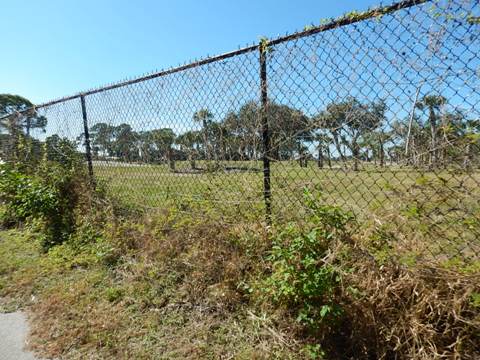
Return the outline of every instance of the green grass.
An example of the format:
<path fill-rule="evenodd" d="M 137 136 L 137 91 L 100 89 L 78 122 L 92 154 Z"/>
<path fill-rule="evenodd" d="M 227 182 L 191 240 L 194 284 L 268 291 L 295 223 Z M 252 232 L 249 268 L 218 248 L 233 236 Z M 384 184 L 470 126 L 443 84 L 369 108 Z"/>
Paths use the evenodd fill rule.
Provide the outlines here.
<path fill-rule="evenodd" d="M 27 233 L 22 233 L 15 231 L 0 231 L 0 312 L 6 312 L 15 310 L 28 302 L 28 296 L 32 293 L 27 291 L 20 296 L 16 288 L 10 285 L 20 282 L 27 287 L 32 284 L 33 274 L 38 270 L 37 263 L 40 256 L 39 253 L 40 248 L 30 237 Z M 18 271 L 21 271 L 21 276 Z"/>
<path fill-rule="evenodd" d="M 325 204 L 336 205 L 353 212 L 361 224 L 387 227 L 399 240 L 404 241 L 409 257 L 418 258 L 428 254 L 446 261 L 453 258 L 476 259 L 480 246 L 480 172 L 469 173 L 452 170 L 423 171 L 409 168 L 368 166 L 357 172 L 336 167 L 319 169 L 313 161 L 307 168 L 302 168 L 295 162 L 272 162 L 271 175 L 273 217 L 279 221 L 302 219 L 305 213 L 303 194 L 305 188 L 320 197 Z M 161 208 L 169 204 L 175 204 L 187 210 L 193 207 L 219 213 L 224 219 L 230 218 L 234 223 L 238 216 L 260 218 L 264 217 L 263 186 L 263 173 L 256 171 L 220 171 L 205 173 L 188 173 L 189 164 L 185 162 L 176 162 L 178 172 L 173 172 L 165 165 L 123 165 L 97 166 L 94 170 L 97 178 L 105 183 L 110 193 L 129 205 Z M 225 165 L 259 169 L 263 168 L 260 162 L 233 162 Z M 200 162 L 196 165 L 200 167 L 205 165 Z"/>
<path fill-rule="evenodd" d="M 273 162 L 271 170 L 272 190 L 272 198 L 277 206 L 285 205 L 298 206 L 303 202 L 302 194 L 304 188 L 321 192 L 326 200 L 359 212 L 394 203 L 396 193 L 406 192 L 414 186 L 441 178 L 446 180 L 446 185 L 452 189 L 453 194 L 462 183 L 465 188 L 460 191 L 473 191 L 472 195 L 479 196 L 480 172 L 472 173 L 461 173 L 442 170 L 434 173 L 409 169 L 391 168 L 377 169 L 373 168 L 356 172 L 325 168 L 320 170 L 312 161 L 307 168 L 302 168 L 294 162 Z M 222 202 L 226 204 L 263 203 L 263 173 L 256 171 L 219 171 L 207 173 L 182 173 L 181 169 L 188 169 L 188 164 L 176 162 L 178 173 L 171 172 L 166 165 L 142 165 L 126 166 L 113 164 L 106 166 L 96 166 L 94 170 L 96 177 L 106 182 L 112 193 L 133 203 L 150 207 L 162 207 L 162 201 L 173 199 L 195 199 Z M 240 162 L 240 164 L 255 169 L 261 169 L 261 164 Z"/>

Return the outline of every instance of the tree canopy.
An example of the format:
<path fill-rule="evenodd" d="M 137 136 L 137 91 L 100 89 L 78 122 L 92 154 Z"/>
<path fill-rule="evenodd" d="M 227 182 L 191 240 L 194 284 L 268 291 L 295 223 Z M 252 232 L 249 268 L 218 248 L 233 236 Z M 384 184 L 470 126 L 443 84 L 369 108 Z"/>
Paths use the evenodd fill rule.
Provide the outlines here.
<path fill-rule="evenodd" d="M 38 114 L 33 108 L 33 104 L 27 99 L 18 95 L 6 94 L 0 94 L 0 117 L 10 114 L 18 113 L 17 116 L 13 116 L 12 118 L 8 118 L 0 122 L 1 129 L 11 132 L 15 131 L 14 127 L 21 130 L 27 135 L 29 135 L 32 129 L 45 129 L 47 124 L 47 120 L 45 116 L 38 115 Z M 29 109 L 33 109 L 30 111 L 25 111 Z"/>

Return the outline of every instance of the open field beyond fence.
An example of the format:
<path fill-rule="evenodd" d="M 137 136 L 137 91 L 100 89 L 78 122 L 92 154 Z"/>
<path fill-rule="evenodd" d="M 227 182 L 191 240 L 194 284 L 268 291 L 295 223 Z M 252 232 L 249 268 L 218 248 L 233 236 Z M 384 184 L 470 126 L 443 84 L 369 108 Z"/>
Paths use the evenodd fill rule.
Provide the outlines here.
<path fill-rule="evenodd" d="M 199 213 L 217 213 L 224 221 L 243 218 L 267 221 L 301 220 L 305 214 L 305 190 L 326 204 L 339 206 L 354 213 L 359 223 L 371 225 L 398 238 L 417 252 L 469 259 L 478 251 L 480 186 L 480 41 L 478 1 L 407 1 L 350 14 L 278 39 L 263 39 L 257 44 L 138 78 L 95 89 L 19 111 L 1 118 L 4 132 L 0 134 L 0 156 L 13 163 L 44 159 L 68 163 L 74 158 L 85 158 L 91 180 L 103 186 L 115 197 L 132 206 L 155 208 L 176 205 L 183 210 L 197 209 Z"/>
<path fill-rule="evenodd" d="M 280 219 L 303 219 L 305 208 L 305 189 L 318 197 L 322 203 L 338 206 L 353 213 L 360 223 L 380 227 L 403 243 L 410 256 L 431 258 L 439 256 L 446 261 L 465 259 L 467 263 L 476 258 L 480 249 L 480 189 L 477 185 L 480 181 L 480 172 L 461 173 L 453 170 L 425 171 L 396 167 L 377 168 L 372 166 L 357 172 L 342 169 L 339 165 L 331 169 L 319 169 L 313 161 L 307 168 L 301 167 L 294 162 L 273 163 L 272 189 L 274 218 Z M 167 165 L 118 164 L 113 162 L 109 164 L 103 163 L 94 167 L 97 178 L 106 183 L 112 195 L 130 205 L 140 205 L 147 208 L 158 208 L 176 205 L 185 211 L 205 206 L 206 211 L 213 212 L 225 219 L 241 221 L 254 218 L 262 218 L 264 211 L 262 199 L 263 173 L 255 170 L 261 167 L 260 163 L 242 163 L 241 170 L 221 170 L 210 173 L 191 173 L 186 162 L 177 163 L 177 172 L 172 172 Z M 240 168 L 239 163 L 224 164 L 224 168 Z"/>

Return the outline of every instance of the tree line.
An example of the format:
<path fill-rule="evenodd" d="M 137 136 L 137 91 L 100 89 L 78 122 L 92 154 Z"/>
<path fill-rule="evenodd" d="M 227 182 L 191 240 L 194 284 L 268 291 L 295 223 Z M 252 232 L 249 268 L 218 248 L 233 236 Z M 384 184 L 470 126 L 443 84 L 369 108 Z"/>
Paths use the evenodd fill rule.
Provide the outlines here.
<path fill-rule="evenodd" d="M 337 166 L 359 170 L 361 163 L 374 163 L 383 168 L 386 163 L 434 168 L 456 163 L 468 167 L 478 163 L 480 152 L 480 119 L 469 119 L 462 110 L 447 111 L 447 99 L 437 95 L 427 95 L 416 101 L 410 116 L 389 122 L 386 115 L 387 109 L 386 101 L 362 102 L 353 97 L 329 104 L 315 116 L 309 117 L 300 110 L 284 105 L 271 102 L 266 109 L 270 136 L 270 159 L 275 161 L 298 160 L 301 166 L 307 166 L 308 161 L 316 161 L 318 167 Z M 192 169 L 196 169 L 196 160 L 227 161 L 245 161 L 258 160 L 263 156 L 264 146 L 262 135 L 262 110 L 258 103 L 252 101 L 245 104 L 237 111 L 228 113 L 224 118 L 216 121 L 213 113 L 206 108 L 193 113 L 192 121 L 198 125 L 199 130 L 190 130 L 177 135 L 172 128 L 163 128 L 145 131 L 135 131 L 128 123 L 115 126 L 104 123 L 95 124 L 90 131 L 94 158 L 113 158 L 126 161 L 140 161 L 148 163 L 168 162 L 173 170 L 175 160 L 189 160 Z"/>
<path fill-rule="evenodd" d="M 314 116 L 308 116 L 300 110 L 286 105 L 270 102 L 265 110 L 256 102 L 252 101 L 241 106 L 239 110 L 227 113 L 222 119 L 217 119 L 209 109 L 200 109 L 193 114 L 191 120 L 198 128 L 178 134 L 171 127 L 137 131 L 128 123 L 117 124 L 95 123 L 89 130 L 93 159 L 98 160 L 111 160 L 152 164 L 165 163 L 174 171 L 176 161 L 188 161 L 192 170 L 200 170 L 197 161 L 207 160 L 207 163 L 218 164 L 222 161 L 249 161 L 262 159 L 265 145 L 262 136 L 262 110 L 266 112 L 269 125 L 270 149 L 269 156 L 272 161 L 296 160 L 303 166 L 307 166 L 308 161 L 315 161 L 318 167 L 333 166 L 359 170 L 362 164 L 373 163 L 383 168 L 387 163 L 420 167 L 437 168 L 460 163 L 466 168 L 478 165 L 480 156 L 480 119 L 472 119 L 463 111 L 456 109 L 450 112 L 447 99 L 439 95 L 428 94 L 415 101 L 408 117 L 387 121 L 387 104 L 383 100 L 363 102 L 353 96 L 340 101 L 332 102 Z M 3 145 L 30 138 L 31 129 L 45 129 L 48 119 L 35 113 L 5 119 L 1 122 Z M 0 114 L 23 110 L 31 105 L 28 100 L 10 95 L 0 95 Z M 48 156 L 59 156 L 58 148 L 64 148 L 67 143 L 74 149 L 86 139 L 82 133 L 74 142 L 54 135 L 46 138 L 43 144 L 53 152 Z M 7 149 L 2 145 L 4 154 Z"/>

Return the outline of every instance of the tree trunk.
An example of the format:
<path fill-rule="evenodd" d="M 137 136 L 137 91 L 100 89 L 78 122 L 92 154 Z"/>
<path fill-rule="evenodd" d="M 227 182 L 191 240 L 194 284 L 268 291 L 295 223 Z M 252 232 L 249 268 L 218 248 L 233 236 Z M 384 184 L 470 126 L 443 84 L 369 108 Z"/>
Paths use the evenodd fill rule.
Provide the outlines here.
<path fill-rule="evenodd" d="M 173 158 L 173 152 L 171 147 L 169 147 L 167 151 L 167 154 L 169 165 L 170 170 L 173 172 L 175 171 L 175 162 Z"/>
<path fill-rule="evenodd" d="M 333 139 L 335 147 L 342 161 L 344 166 L 345 166 L 346 162 L 345 156 L 344 156 L 339 143 L 338 140 L 338 135 L 335 131 L 333 132 L 332 133 Z"/>
<path fill-rule="evenodd" d="M 407 157 L 407 161 L 409 161 L 408 158 L 410 149 L 411 141 L 410 137 L 415 113 L 415 108 L 417 104 L 418 98 L 422 84 L 417 89 L 415 97 L 411 111 L 410 116 L 407 134 L 407 137 L 405 143 L 405 156 Z"/>
<path fill-rule="evenodd" d="M 207 124 L 205 120 L 204 119 L 202 124 L 203 126 L 203 134 L 204 146 L 204 150 L 205 160 L 209 160 L 210 155 L 209 152 L 208 142 L 207 129 Z"/>
<path fill-rule="evenodd" d="M 223 135 L 223 129 L 221 129 L 220 132 L 220 160 L 227 160 L 227 157 L 226 142 Z"/>
<path fill-rule="evenodd" d="M 328 146 L 326 147 L 327 153 L 327 162 L 330 169 L 332 168 L 331 155 L 330 147 Z"/>
<path fill-rule="evenodd" d="M 318 157 L 317 162 L 318 168 L 323 168 L 324 164 L 323 154 L 322 147 L 322 143 L 323 142 L 319 141 L 318 148 Z"/>
<path fill-rule="evenodd" d="M 466 170 L 470 168 L 471 160 L 472 159 L 471 152 L 471 144 L 470 141 L 467 145 L 464 158 L 463 165 L 464 169 Z"/>
<path fill-rule="evenodd" d="M 303 149 L 302 150 L 302 146 L 299 142 L 297 149 L 298 149 L 299 161 L 299 163 L 300 167 L 304 168 L 307 167 L 307 163 L 306 156 Z M 292 152 L 293 154 L 293 151 Z"/>
<path fill-rule="evenodd" d="M 26 136 L 29 137 L 30 133 L 31 125 L 31 121 L 30 117 L 27 116 L 26 121 Z"/>
<path fill-rule="evenodd" d="M 411 159 L 410 156 L 407 160 L 409 165 L 414 165 L 412 166 L 417 167 L 418 165 L 418 155 L 416 149 L 415 137 L 413 137 L 411 143 L 411 149 L 412 147 L 413 151 L 411 151 Z"/>
<path fill-rule="evenodd" d="M 433 108 L 432 105 L 429 109 L 429 119 L 431 130 L 431 164 L 434 168 L 437 164 L 437 141 L 436 137 L 437 133 L 436 124 L 435 113 Z"/>
<path fill-rule="evenodd" d="M 354 171 L 358 171 L 359 169 L 359 155 L 360 149 L 356 139 L 353 139 L 352 142 L 352 149 L 353 165 L 353 169 Z"/>
<path fill-rule="evenodd" d="M 379 151 L 380 167 L 384 168 L 384 147 L 383 140 L 380 140 L 379 143 L 380 146 Z"/>

